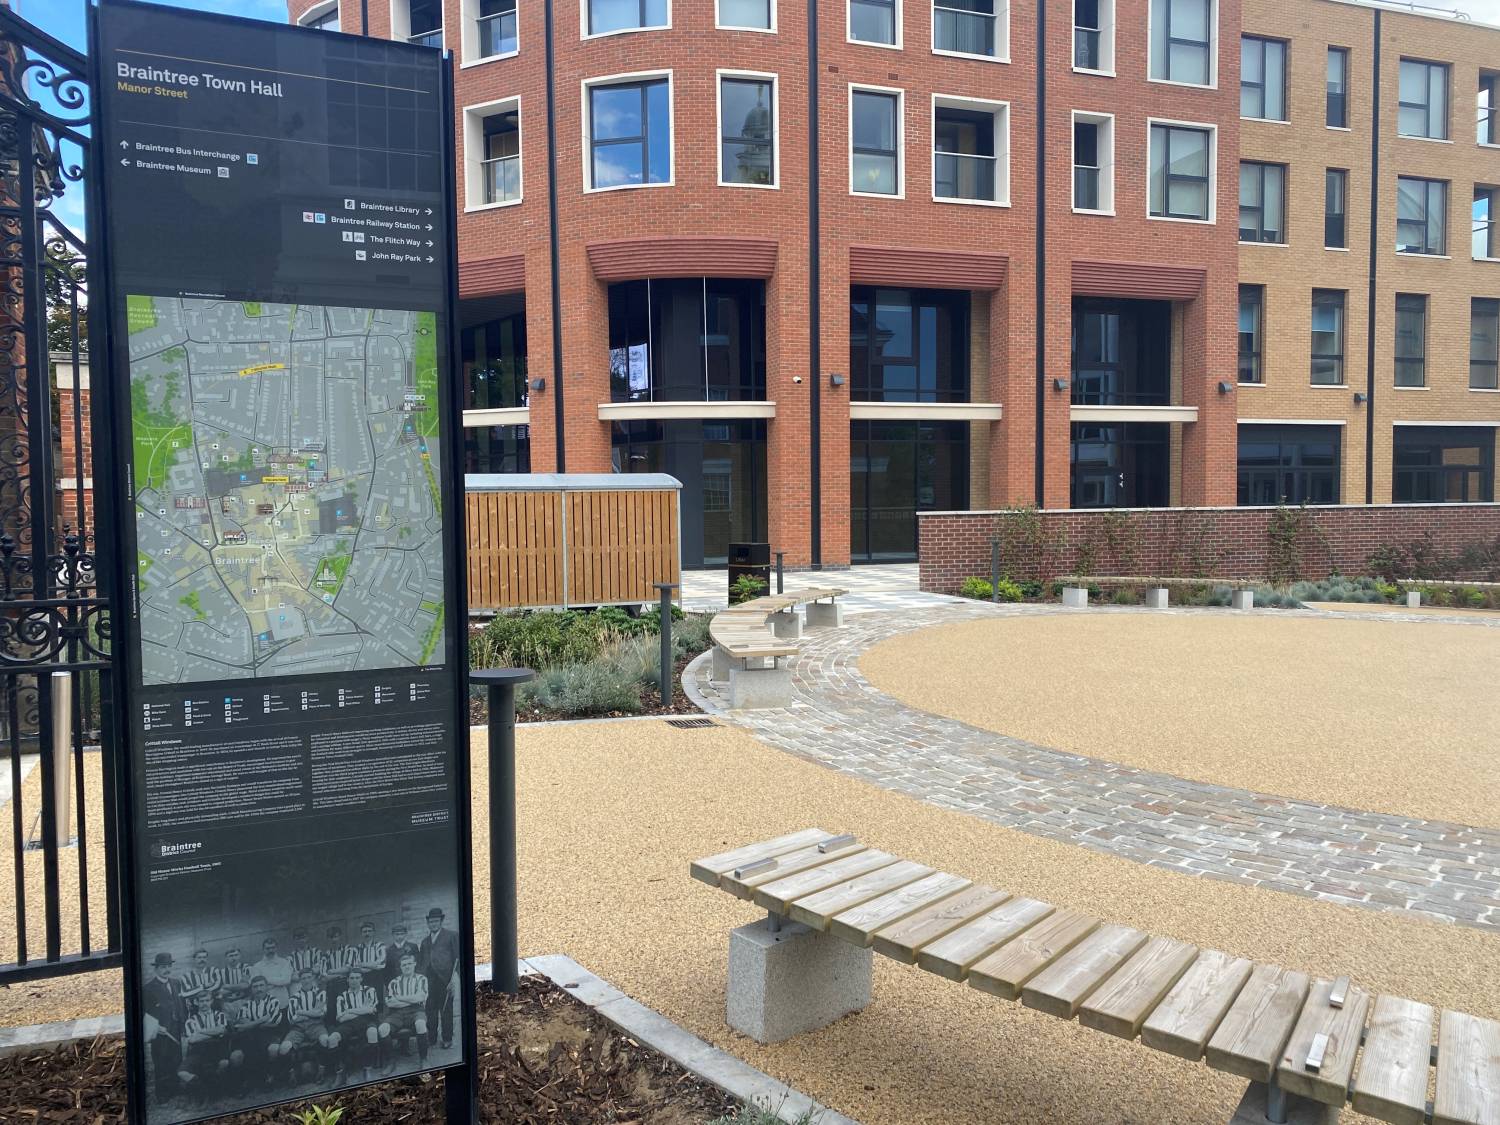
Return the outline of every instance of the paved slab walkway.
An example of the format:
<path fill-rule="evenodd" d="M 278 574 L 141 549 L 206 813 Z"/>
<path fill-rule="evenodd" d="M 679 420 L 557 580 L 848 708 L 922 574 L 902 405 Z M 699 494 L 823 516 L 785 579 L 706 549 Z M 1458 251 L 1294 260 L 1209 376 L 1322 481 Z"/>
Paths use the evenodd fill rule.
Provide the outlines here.
<path fill-rule="evenodd" d="M 704 710 L 747 728 L 768 744 L 880 785 L 1011 828 L 1190 874 L 1248 883 L 1332 902 L 1380 910 L 1408 911 L 1455 923 L 1500 931 L 1500 830 L 1340 808 L 1178 778 L 1055 750 L 907 707 L 874 688 L 856 668 L 860 653 L 877 642 L 909 630 L 996 614 L 1154 612 L 1113 606 L 1070 611 L 1051 606 L 998 606 L 969 602 L 913 612 L 861 614 L 838 629 L 810 630 L 792 667 L 794 703 L 788 710 L 728 711 L 708 676 L 706 656 L 689 665 L 683 676 L 686 693 Z M 1392 614 L 1391 622 L 1449 622 L 1496 628 L 1500 621 Z"/>
<path fill-rule="evenodd" d="M 846 615 L 880 611 L 923 609 L 949 604 L 962 604 L 962 598 L 920 591 L 917 563 L 855 566 L 843 569 L 787 572 L 784 576 L 786 591 L 813 586 L 831 586 L 845 589 L 850 592 L 842 600 Z M 681 595 L 683 608 L 692 611 L 712 612 L 727 607 L 727 570 L 684 571 Z M 770 592 L 775 593 L 775 575 L 773 566 Z"/>

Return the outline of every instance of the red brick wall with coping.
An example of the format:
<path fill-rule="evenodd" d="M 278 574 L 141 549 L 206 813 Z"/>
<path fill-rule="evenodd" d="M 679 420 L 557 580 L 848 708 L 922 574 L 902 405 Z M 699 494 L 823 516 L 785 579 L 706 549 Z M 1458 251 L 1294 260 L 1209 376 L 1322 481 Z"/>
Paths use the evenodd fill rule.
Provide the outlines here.
<path fill-rule="evenodd" d="M 1018 579 L 1045 579 L 1087 571 L 1086 576 L 1204 577 L 1266 579 L 1272 568 L 1270 531 L 1276 507 L 1117 509 L 925 513 L 918 515 L 921 590 L 955 594 L 965 577 L 991 575 L 991 542 L 998 534 L 1005 545 L 1001 570 Z M 1439 556 L 1453 556 L 1471 543 L 1500 541 L 1500 504 L 1333 506 L 1289 510 L 1307 514 L 1298 542 L 1304 577 L 1319 578 L 1335 572 L 1353 575 L 1367 574 L 1370 555 L 1381 547 L 1404 548 L 1428 539 Z"/>

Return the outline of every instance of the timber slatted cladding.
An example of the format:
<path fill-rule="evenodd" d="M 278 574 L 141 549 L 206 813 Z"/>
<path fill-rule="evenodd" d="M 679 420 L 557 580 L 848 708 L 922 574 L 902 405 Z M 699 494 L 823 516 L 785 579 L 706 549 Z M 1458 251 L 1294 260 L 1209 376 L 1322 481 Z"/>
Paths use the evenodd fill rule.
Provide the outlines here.
<path fill-rule="evenodd" d="M 656 581 L 679 582 L 678 497 L 675 489 L 584 489 L 576 490 L 471 491 L 467 492 L 469 602 L 472 610 L 572 605 L 651 603 L 657 601 Z"/>

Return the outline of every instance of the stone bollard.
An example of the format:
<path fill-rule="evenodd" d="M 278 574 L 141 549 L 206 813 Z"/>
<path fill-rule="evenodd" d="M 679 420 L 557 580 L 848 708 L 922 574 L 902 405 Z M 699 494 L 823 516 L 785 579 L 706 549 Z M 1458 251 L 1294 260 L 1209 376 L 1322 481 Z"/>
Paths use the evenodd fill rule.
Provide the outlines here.
<path fill-rule="evenodd" d="M 1416 608 L 1421 606 L 1421 595 L 1419 591 L 1408 591 L 1406 594 L 1406 606 L 1412 608 Z"/>
<path fill-rule="evenodd" d="M 1088 604 L 1088 589 L 1080 587 L 1064 587 L 1062 591 L 1062 605 L 1067 608 L 1086 608 Z"/>
<path fill-rule="evenodd" d="M 1248 611 L 1254 608 L 1254 589 L 1241 589 L 1233 592 L 1232 596 L 1231 607 L 1236 610 Z"/>
<path fill-rule="evenodd" d="M 1159 609 L 1167 609 L 1169 604 L 1169 593 L 1167 587 L 1155 587 L 1148 589 L 1145 598 L 1145 604 L 1148 608 Z"/>

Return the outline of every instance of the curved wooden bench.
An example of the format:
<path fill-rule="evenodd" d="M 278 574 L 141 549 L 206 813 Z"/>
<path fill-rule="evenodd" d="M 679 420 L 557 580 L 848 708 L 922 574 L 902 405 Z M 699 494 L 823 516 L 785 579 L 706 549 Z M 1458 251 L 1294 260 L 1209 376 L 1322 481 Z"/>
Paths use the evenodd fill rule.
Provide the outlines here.
<path fill-rule="evenodd" d="M 728 685 L 729 707 L 736 708 L 785 706 L 790 700 L 790 683 L 779 660 L 800 651 L 795 641 L 801 636 L 801 624 L 795 613 L 798 606 L 807 606 L 807 625 L 842 624 L 841 609 L 835 600 L 848 592 L 840 588 L 811 588 L 751 599 L 715 614 L 708 628 L 713 645 L 711 679 Z"/>
<path fill-rule="evenodd" d="M 1398 1125 L 1500 1125 L 1500 1021 L 1443 1010 L 1433 1044 L 1433 1007 L 1393 995 L 1373 995 L 1344 978 L 1328 980 L 1104 922 L 1097 917 L 971 882 L 819 829 L 809 829 L 694 861 L 691 876 L 767 909 L 773 931 L 787 919 L 811 928 L 813 942 L 837 939 L 1065 1019 L 1248 1079 L 1253 1083 L 1234 1121 L 1285 1121 L 1291 1111 L 1330 1114 L 1350 1102 L 1359 1113 Z M 1426 1102 L 1431 1070 L 1436 1068 L 1434 1102 Z"/>

